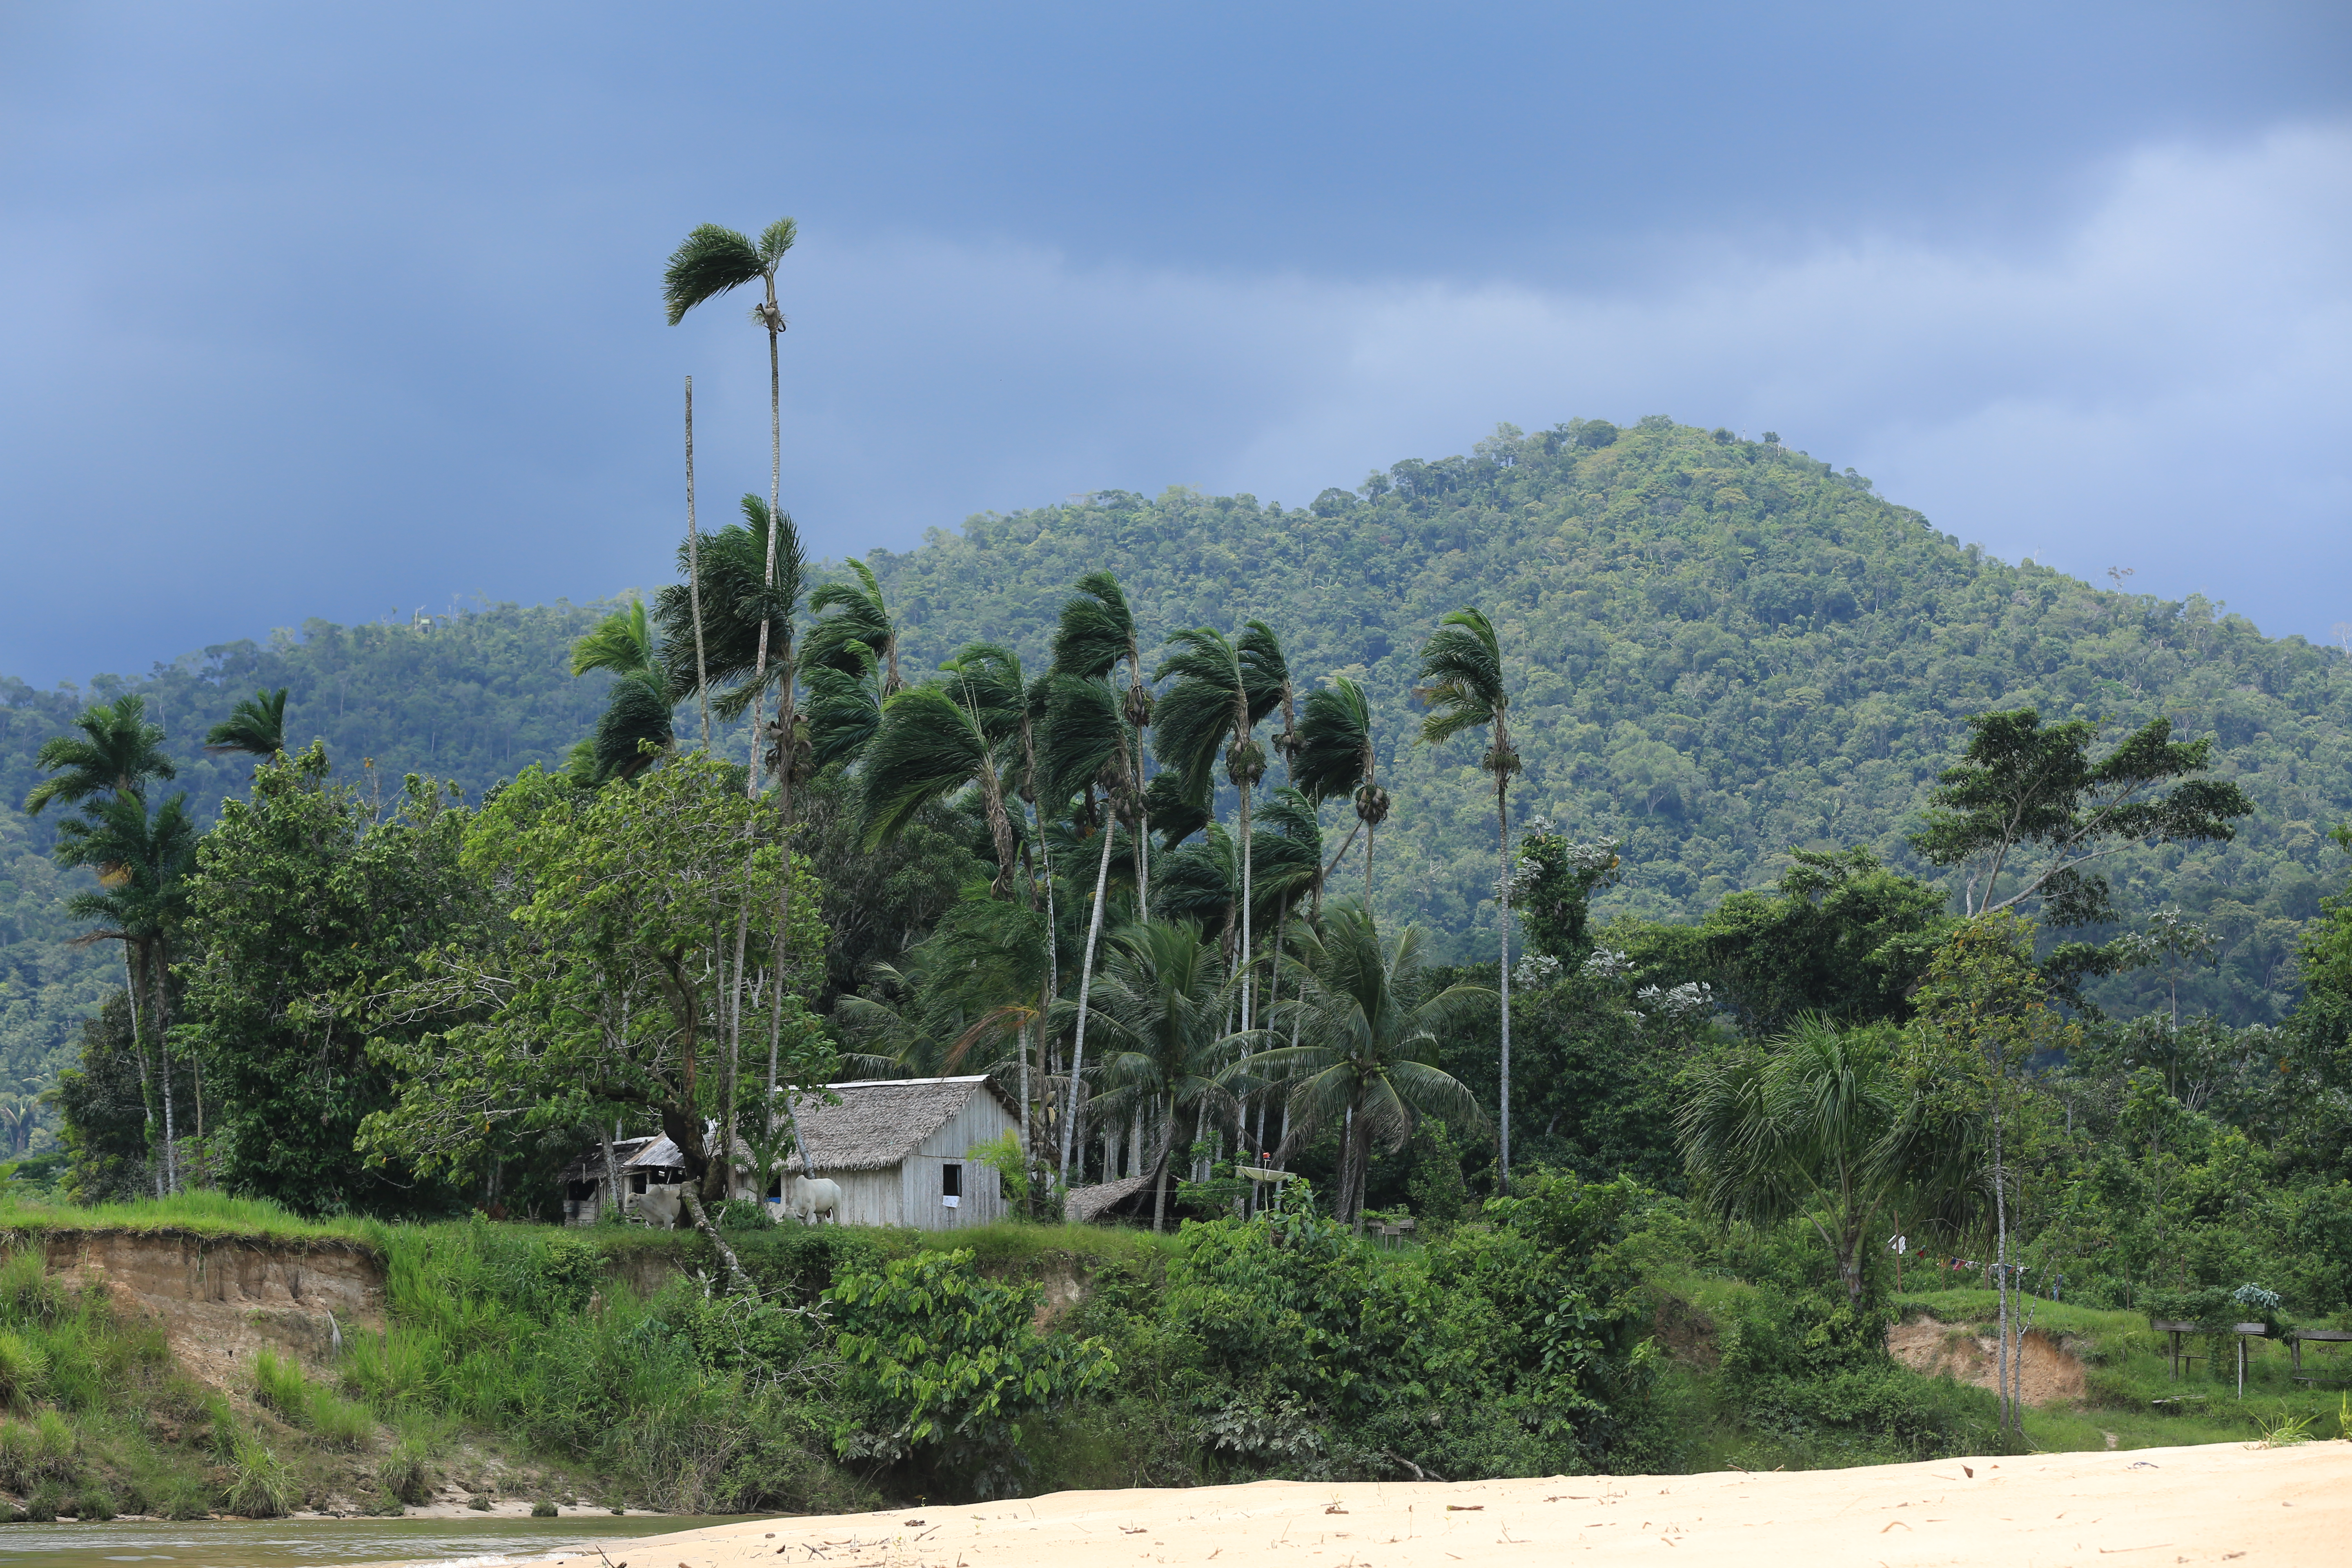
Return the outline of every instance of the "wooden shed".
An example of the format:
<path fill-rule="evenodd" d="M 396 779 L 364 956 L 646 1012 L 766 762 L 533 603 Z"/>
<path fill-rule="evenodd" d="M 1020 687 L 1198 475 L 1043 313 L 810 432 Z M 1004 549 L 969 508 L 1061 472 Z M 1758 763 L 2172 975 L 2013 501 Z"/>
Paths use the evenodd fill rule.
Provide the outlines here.
<path fill-rule="evenodd" d="M 1006 1205 L 997 1171 L 975 1158 L 974 1150 L 1018 1130 L 1018 1108 L 986 1075 L 927 1079 L 860 1080 L 826 1086 L 840 1103 L 826 1105 L 813 1092 L 797 1099 L 797 1123 L 814 1175 L 836 1183 L 843 1193 L 839 1223 L 945 1230 L 984 1225 L 1006 1217 Z M 797 1153 L 787 1163 L 795 1175 L 804 1168 Z"/>

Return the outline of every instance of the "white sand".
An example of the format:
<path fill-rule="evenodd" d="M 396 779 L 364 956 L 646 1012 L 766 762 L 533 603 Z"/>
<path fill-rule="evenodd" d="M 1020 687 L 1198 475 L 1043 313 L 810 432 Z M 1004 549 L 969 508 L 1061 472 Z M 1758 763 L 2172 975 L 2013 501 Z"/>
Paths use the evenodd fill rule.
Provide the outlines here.
<path fill-rule="evenodd" d="M 1584 1478 L 1440 1484 L 1266 1482 L 1192 1489 L 1073 1492 L 987 1504 L 748 1521 L 669 1535 L 606 1542 L 566 1568 L 1144 1568 L 1148 1564 L 1285 1564 L 1288 1568 L 1425 1568 L 1554 1562 L 1736 1564 L 1743 1568 L 1922 1567 L 1931 1564 L 2046 1565 L 2208 1563 L 2352 1565 L 2352 1444 L 2326 1442 L 2271 1450 L 2235 1445 L 2017 1457 L 1793 1473 Z"/>

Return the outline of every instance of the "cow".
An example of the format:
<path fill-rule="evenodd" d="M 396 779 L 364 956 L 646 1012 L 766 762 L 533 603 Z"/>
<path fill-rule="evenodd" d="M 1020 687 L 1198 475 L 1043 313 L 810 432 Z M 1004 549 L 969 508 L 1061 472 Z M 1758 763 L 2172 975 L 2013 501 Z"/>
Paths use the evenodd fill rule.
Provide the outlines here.
<path fill-rule="evenodd" d="M 834 1224 L 840 1224 L 841 1190 L 837 1184 L 828 1179 L 793 1175 L 787 1177 L 783 1202 L 784 1207 L 803 1224 L 815 1225 L 819 1215 L 826 1215 Z"/>
<path fill-rule="evenodd" d="M 671 1229 L 677 1227 L 682 1205 L 681 1195 L 682 1184 L 665 1185 L 654 1184 L 635 1198 L 635 1211 L 643 1222 L 656 1228 Z"/>

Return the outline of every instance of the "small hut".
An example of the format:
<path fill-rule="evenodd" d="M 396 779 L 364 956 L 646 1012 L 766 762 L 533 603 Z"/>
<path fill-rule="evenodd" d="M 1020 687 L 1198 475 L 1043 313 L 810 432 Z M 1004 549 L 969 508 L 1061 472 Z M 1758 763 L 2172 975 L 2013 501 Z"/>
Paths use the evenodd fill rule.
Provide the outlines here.
<path fill-rule="evenodd" d="M 611 1148 L 620 1184 L 620 1205 L 625 1215 L 635 1215 L 643 1197 L 651 1193 L 657 1198 L 671 1194 L 688 1179 L 685 1154 L 665 1135 L 615 1140 Z M 590 1149 L 569 1163 L 561 1174 L 564 1196 L 563 1223 L 571 1226 L 593 1226 L 607 1201 L 603 1191 L 607 1175 L 602 1145 Z"/>
<path fill-rule="evenodd" d="M 826 1086 L 837 1104 L 826 1104 L 814 1090 L 798 1097 L 793 1108 L 807 1162 L 797 1152 L 786 1163 L 790 1174 L 810 1173 L 836 1183 L 842 1194 L 837 1220 L 844 1224 L 946 1230 L 984 1225 L 1005 1217 L 1006 1206 L 997 1170 L 976 1158 L 975 1150 L 1018 1130 L 1018 1107 L 985 1074 L 930 1079 L 858 1080 Z"/>

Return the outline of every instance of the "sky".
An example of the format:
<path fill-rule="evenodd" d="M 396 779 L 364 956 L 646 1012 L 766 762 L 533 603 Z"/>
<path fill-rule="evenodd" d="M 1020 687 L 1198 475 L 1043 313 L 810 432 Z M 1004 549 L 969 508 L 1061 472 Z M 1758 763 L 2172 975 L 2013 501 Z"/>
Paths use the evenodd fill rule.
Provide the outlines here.
<path fill-rule="evenodd" d="M 590 599 L 664 580 L 684 525 L 679 395 L 693 374 L 704 525 L 768 479 L 766 340 L 731 296 L 667 326 L 658 298 L 664 259 L 692 226 L 798 219 L 802 241 L 783 264 L 783 499 L 819 555 L 914 547 L 928 530 L 1098 489 L 1239 490 L 1293 506 L 1401 459 L 1465 452 L 1496 426 L 1647 416 L 1779 435 L 1995 552 L 2173 597 L 2201 591 L 2273 634 L 2352 641 L 2352 7 L 2335 4 L 1437 5 L 399 5 L 0 6 L 0 671 L 42 685 L 121 671 L 318 616 L 349 623 L 480 601 Z"/>

